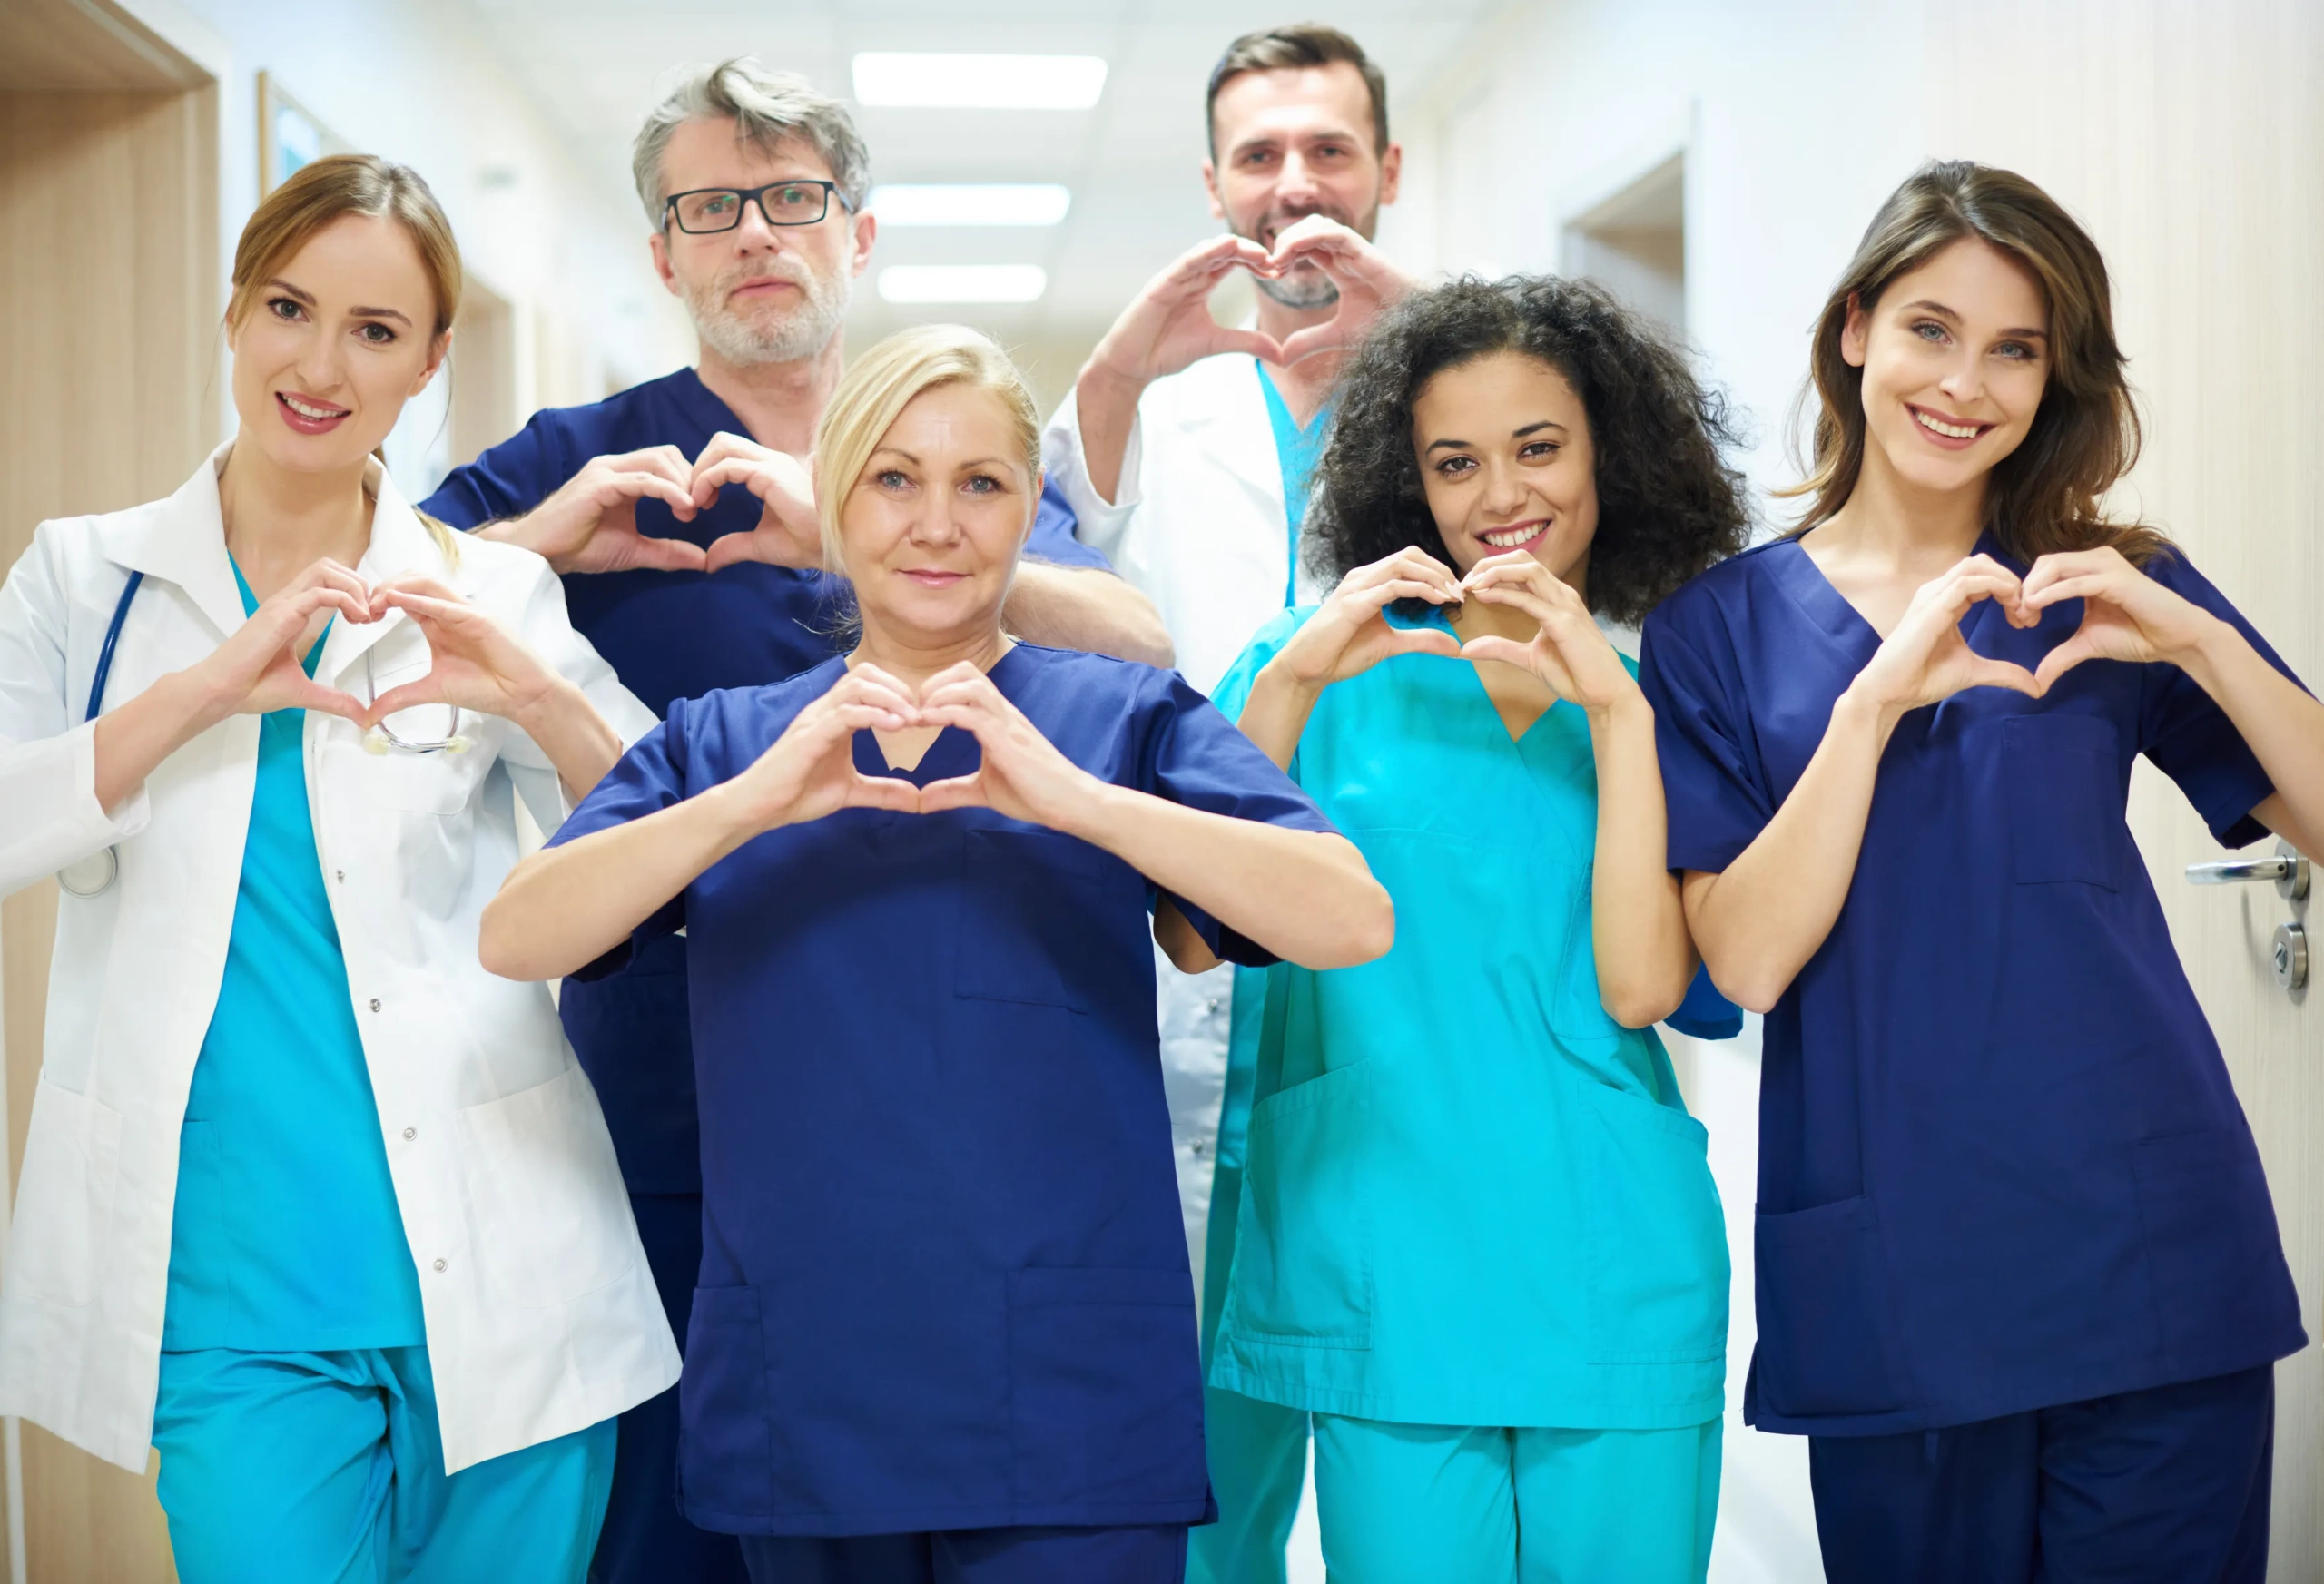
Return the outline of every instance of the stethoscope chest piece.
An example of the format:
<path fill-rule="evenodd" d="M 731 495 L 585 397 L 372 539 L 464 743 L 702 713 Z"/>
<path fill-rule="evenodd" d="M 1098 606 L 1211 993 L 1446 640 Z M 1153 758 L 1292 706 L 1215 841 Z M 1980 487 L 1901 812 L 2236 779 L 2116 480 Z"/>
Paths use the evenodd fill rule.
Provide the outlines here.
<path fill-rule="evenodd" d="M 63 890 L 75 897 L 88 899 L 101 895 L 116 882 L 119 872 L 118 848 L 110 845 L 65 867 L 58 872 L 58 882 Z"/>

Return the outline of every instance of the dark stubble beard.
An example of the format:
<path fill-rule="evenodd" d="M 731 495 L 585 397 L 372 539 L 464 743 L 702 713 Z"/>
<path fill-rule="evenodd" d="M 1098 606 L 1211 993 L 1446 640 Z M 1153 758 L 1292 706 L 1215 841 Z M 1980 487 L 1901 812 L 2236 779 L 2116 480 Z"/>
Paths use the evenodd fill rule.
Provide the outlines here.
<path fill-rule="evenodd" d="M 1340 290 L 1326 271 L 1311 262 L 1279 279 L 1254 278 L 1257 290 L 1279 304 L 1300 311 L 1330 308 L 1339 300 Z M 1379 211 L 1376 202 L 1360 222 L 1345 211 L 1329 206 L 1296 210 L 1271 209 L 1258 220 L 1256 234 L 1230 226 L 1234 232 L 1271 250 L 1273 244 L 1266 232 L 1275 236 L 1309 214 L 1321 213 L 1372 241 L 1376 230 Z"/>

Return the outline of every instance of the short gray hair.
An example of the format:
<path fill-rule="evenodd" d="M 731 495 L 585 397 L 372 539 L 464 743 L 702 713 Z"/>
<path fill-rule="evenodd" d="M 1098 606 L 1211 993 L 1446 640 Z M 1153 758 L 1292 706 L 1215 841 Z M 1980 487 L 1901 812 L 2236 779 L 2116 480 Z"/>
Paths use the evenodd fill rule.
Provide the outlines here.
<path fill-rule="evenodd" d="M 769 154 L 784 141 L 803 141 L 821 157 L 851 210 L 862 212 L 871 181 L 868 152 L 846 109 L 793 74 L 768 72 L 753 58 L 741 57 L 690 69 L 645 119 L 634 143 L 633 173 L 638 195 L 651 220 L 658 228 L 664 220 L 663 155 L 676 127 L 695 118 L 734 121 L 739 139 Z"/>

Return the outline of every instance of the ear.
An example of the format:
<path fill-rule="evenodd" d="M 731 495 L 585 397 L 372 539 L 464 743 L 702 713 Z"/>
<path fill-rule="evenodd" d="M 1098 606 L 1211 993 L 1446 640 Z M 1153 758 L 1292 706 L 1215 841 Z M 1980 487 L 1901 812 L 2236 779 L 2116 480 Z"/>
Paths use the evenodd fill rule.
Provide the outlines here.
<path fill-rule="evenodd" d="M 431 347 L 427 362 L 408 392 L 408 398 L 418 396 L 432 380 L 446 362 L 455 331 L 448 329 L 438 337 Z"/>
<path fill-rule="evenodd" d="M 860 277 L 867 268 L 876 240 L 878 226 L 876 215 L 868 212 L 853 217 L 853 230 L 851 265 L 851 275 Z"/>
<path fill-rule="evenodd" d="M 1206 159 L 1201 167 L 1203 179 L 1208 199 L 1211 215 L 1215 220 L 1226 220 L 1226 211 L 1219 193 L 1216 169 L 1213 161 Z"/>
<path fill-rule="evenodd" d="M 1848 294 L 1840 339 L 1840 350 L 1843 360 L 1851 366 L 1861 369 L 1866 361 L 1869 327 L 1869 315 L 1858 294 L 1852 292 Z"/>
<path fill-rule="evenodd" d="M 1378 202 L 1382 206 L 1392 205 L 1397 201 L 1400 185 L 1403 150 L 1400 143 L 1391 142 L 1382 158 L 1381 165 L 1382 173 Z"/>
<path fill-rule="evenodd" d="M 674 296 L 683 296 L 683 289 L 675 276 L 670 259 L 666 231 L 657 231 L 650 238 L 649 246 L 655 272 L 669 293 Z"/>

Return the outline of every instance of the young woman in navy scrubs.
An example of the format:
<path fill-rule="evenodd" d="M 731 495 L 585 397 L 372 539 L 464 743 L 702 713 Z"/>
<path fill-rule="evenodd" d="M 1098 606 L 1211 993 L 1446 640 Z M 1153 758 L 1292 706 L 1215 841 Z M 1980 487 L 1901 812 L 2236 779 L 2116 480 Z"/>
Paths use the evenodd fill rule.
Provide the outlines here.
<path fill-rule="evenodd" d="M 1708 572 L 1648 621 L 1641 678 L 1656 707 L 1671 836 L 1690 926 L 1718 984 L 1766 1018 L 1757 1236 L 1758 1335 L 1746 1414 L 1762 1429 L 1808 1434 L 1823 1555 L 1833 1584 L 1976 1579 L 2253 1580 L 2265 1568 L 2275 1362 L 2306 1342 L 2258 1154 L 2215 1040 L 2184 975 L 2124 813 L 2132 762 L 2142 753 L 2175 782 L 2229 847 L 2276 831 L 2312 854 L 2324 849 L 2324 710 L 2184 555 L 2151 530 L 2106 522 L 2098 503 L 2133 459 L 2138 435 L 2101 257 L 2073 220 L 2022 177 L 1957 162 L 1919 172 L 1879 212 L 1817 324 L 1812 369 L 1819 411 L 1805 528 Z"/>
<path fill-rule="evenodd" d="M 682 1382 L 681 1501 L 695 1524 L 742 1534 L 754 1579 L 1177 1582 L 1188 1526 L 1212 1515 L 1204 1461 L 1195 1317 L 1159 1067 L 1148 930 L 1183 967 L 1285 957 L 1317 968 L 1359 963 L 1387 949 L 1393 916 L 1360 856 L 1271 762 L 1172 673 L 1009 640 L 999 617 L 1040 488 L 1036 413 L 1006 358 L 976 332 L 940 325 L 905 332 L 870 352 L 845 377 L 818 431 L 818 497 L 830 564 L 855 587 L 862 630 L 853 652 L 780 684 L 679 702 L 491 905 L 483 951 L 495 970 L 526 979 L 615 969 L 634 940 L 686 929 L 703 1127 L 705 1249 Z"/>

